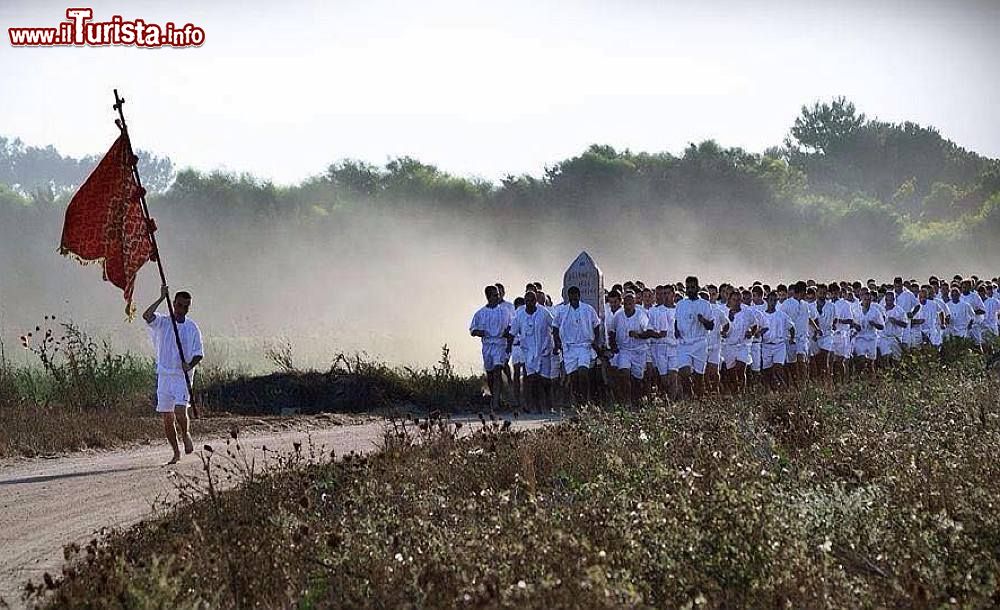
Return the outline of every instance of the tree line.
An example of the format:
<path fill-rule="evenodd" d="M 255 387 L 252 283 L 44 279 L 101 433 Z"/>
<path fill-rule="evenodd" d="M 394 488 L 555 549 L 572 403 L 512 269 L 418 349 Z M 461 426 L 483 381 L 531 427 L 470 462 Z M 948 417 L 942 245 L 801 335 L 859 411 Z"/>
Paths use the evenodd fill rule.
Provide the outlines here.
<path fill-rule="evenodd" d="M 846 256 L 868 255 L 903 264 L 913 256 L 931 256 L 972 244 L 983 257 L 1000 249 L 990 237 L 1000 234 L 1000 162 L 963 149 L 931 127 L 869 119 L 844 97 L 803 107 L 782 144 L 757 153 L 708 141 L 690 145 L 679 154 L 635 152 L 598 144 L 545 168 L 541 175 L 509 175 L 497 182 L 457 176 L 407 156 L 380 165 L 349 159 L 332 163 L 324 173 L 287 187 L 253 176 L 185 169 L 176 173 L 172 161 L 141 152 L 141 172 L 152 194 L 149 205 L 161 215 L 185 215 L 196 219 L 205 236 L 218 234 L 219 229 L 273 224 L 321 233 L 347 230 L 360 214 L 447 214 L 488 228 L 489 238 L 497 244 L 527 245 L 555 231 L 568 232 L 581 242 L 640 244 L 671 239 L 693 226 L 721 238 L 717 246 L 748 250 L 748 258 L 822 252 Z M 26 147 L 17 140 L 0 140 L 0 220 L 5 224 L 58 216 L 74 189 L 97 162 L 98 157 L 64 158 L 53 148 Z"/>

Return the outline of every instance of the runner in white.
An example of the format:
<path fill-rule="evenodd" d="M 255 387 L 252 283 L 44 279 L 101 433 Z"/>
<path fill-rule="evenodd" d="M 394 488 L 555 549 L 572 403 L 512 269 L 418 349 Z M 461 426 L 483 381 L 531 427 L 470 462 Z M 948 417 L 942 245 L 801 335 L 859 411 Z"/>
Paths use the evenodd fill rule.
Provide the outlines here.
<path fill-rule="evenodd" d="M 756 325 L 757 317 L 749 308 L 744 308 L 741 299 L 740 293 L 734 291 L 729 294 L 727 312 L 723 319 L 724 327 L 722 333 L 722 357 L 725 370 L 722 381 L 733 395 L 745 394 L 747 381 L 746 376 L 746 369 L 751 361 L 750 345 Z"/>
<path fill-rule="evenodd" d="M 549 356 L 550 360 L 549 366 L 541 375 L 550 382 L 555 382 L 560 379 L 562 372 L 562 353 L 556 350 L 552 350 Z M 547 309 L 552 316 L 553 320 L 555 320 L 559 307 L 553 304 L 550 296 L 543 292 L 539 283 L 535 281 L 538 306 Z M 547 383 L 542 385 L 546 392 L 547 396 L 552 394 L 558 385 L 557 383 Z"/>
<path fill-rule="evenodd" d="M 161 413 L 165 434 L 174 454 L 168 465 L 178 462 L 181 456 L 178 440 L 178 429 L 185 453 L 190 454 L 194 449 L 189 427 L 188 408 L 190 404 L 189 388 L 183 372 L 188 372 L 188 379 L 193 385 L 195 368 L 201 363 L 204 355 L 200 330 L 195 322 L 187 317 L 192 300 L 190 293 L 183 291 L 176 292 L 173 302 L 174 319 L 186 362 L 182 362 L 177 344 L 177 338 L 169 315 L 157 313 L 156 309 L 169 295 L 168 286 L 162 286 L 160 297 L 144 311 L 143 318 L 148 326 L 156 355 L 157 386 L 156 397 L 156 411 Z"/>
<path fill-rule="evenodd" d="M 508 348 L 512 347 L 515 338 L 519 339 L 524 357 L 525 379 L 524 393 L 526 410 L 531 411 L 543 408 L 551 409 L 552 405 L 549 379 L 551 374 L 552 354 L 555 348 L 553 329 L 554 320 L 549 310 L 538 304 L 538 294 L 530 290 L 524 295 L 525 303 L 523 308 L 517 311 L 507 336 Z"/>
<path fill-rule="evenodd" d="M 973 287 L 971 280 L 964 280 L 961 285 L 961 300 L 971 305 L 975 314 L 975 322 L 970 331 L 970 336 L 982 350 L 985 328 L 985 305 L 981 296 Z"/>
<path fill-rule="evenodd" d="M 880 332 L 885 328 L 885 318 L 882 308 L 873 304 L 872 295 L 868 288 L 861 288 L 861 313 L 859 322 L 860 328 L 854 342 L 854 354 L 860 361 L 861 366 L 872 378 L 875 374 L 875 363 L 877 359 L 877 349 Z"/>
<path fill-rule="evenodd" d="M 949 336 L 954 337 L 967 338 L 971 338 L 971 332 L 976 320 L 976 313 L 971 304 L 966 301 L 961 300 L 961 291 L 957 288 L 951 289 L 951 301 L 947 303 L 950 319 L 948 329 Z"/>
<path fill-rule="evenodd" d="M 600 319 L 595 309 L 590 305 L 580 301 L 580 289 L 576 286 L 570 286 L 567 291 L 568 303 L 560 308 L 555 320 L 555 340 L 561 347 L 565 371 L 569 378 L 569 385 L 571 404 L 591 401 L 590 372 L 598 347 L 598 334 L 600 326 Z"/>
<path fill-rule="evenodd" d="M 820 285 L 817 290 L 816 312 L 816 340 L 818 355 L 811 361 L 814 366 L 816 378 L 825 384 L 830 381 L 831 373 L 830 367 L 834 341 L 833 330 L 836 317 L 836 307 L 835 303 L 839 298 L 839 287 L 835 282 L 828 285 Z"/>
<path fill-rule="evenodd" d="M 660 391 L 667 399 L 676 400 L 677 370 L 676 337 L 674 332 L 675 310 L 673 303 L 673 290 L 671 286 L 660 285 L 655 288 L 656 305 L 649 311 L 649 321 L 650 347 L 654 365 L 659 378 Z"/>
<path fill-rule="evenodd" d="M 764 325 L 764 313 L 767 308 L 763 288 L 760 284 L 754 284 L 751 290 L 751 300 L 749 306 L 756 319 L 755 325 L 758 329 L 762 329 Z M 751 340 L 751 354 L 750 377 L 754 377 L 748 381 L 754 384 L 758 382 L 763 385 L 763 379 L 757 379 L 761 373 L 761 363 L 762 359 L 761 350 L 761 346 L 762 342 L 758 331 Z"/>
<path fill-rule="evenodd" d="M 858 326 L 858 321 L 852 303 L 853 296 L 850 289 L 842 291 L 845 298 L 838 299 L 835 303 L 834 335 L 832 357 L 831 361 L 832 375 L 834 381 L 847 379 L 847 361 L 853 356 L 853 336 Z"/>
<path fill-rule="evenodd" d="M 524 357 L 519 338 L 514 337 L 510 355 L 510 363 L 512 371 L 511 385 L 513 389 L 514 402 L 516 406 L 520 407 L 522 400 L 523 381 L 524 373 Z M 513 301 L 514 311 L 511 316 L 511 323 L 518 310 L 524 307 L 524 297 L 518 297 Z"/>
<path fill-rule="evenodd" d="M 902 343 L 904 334 L 910 327 L 910 322 L 905 311 L 895 303 L 895 293 L 891 290 L 886 293 L 884 300 L 885 316 L 885 327 L 879 338 L 877 348 L 878 354 L 882 361 L 883 366 L 891 366 L 893 362 L 900 360 L 902 355 Z"/>
<path fill-rule="evenodd" d="M 657 375 L 653 360 L 651 339 L 645 339 L 646 365 L 643 381 L 643 395 L 651 394 Z M 655 295 L 652 289 L 643 286 L 639 295 L 640 303 L 636 305 L 648 316 L 655 305 Z"/>
<path fill-rule="evenodd" d="M 727 309 L 725 305 L 719 306 L 713 296 L 714 290 L 700 292 L 699 296 L 711 304 L 713 327 L 707 334 L 707 350 L 706 367 L 704 377 L 705 389 L 706 393 L 721 393 L 721 377 L 720 372 L 722 357 L 722 341 L 721 334 L 723 325 L 726 323 Z"/>
<path fill-rule="evenodd" d="M 808 305 L 803 300 L 806 288 L 805 282 L 799 282 L 789 287 L 787 298 L 780 307 L 792 321 L 795 326 L 795 340 L 789 342 L 786 357 L 787 367 L 791 381 L 797 387 L 804 387 L 808 377 L 809 346 L 808 341 L 813 322 Z"/>
<path fill-rule="evenodd" d="M 993 342 L 1000 334 L 1000 298 L 997 293 L 997 287 L 991 282 L 985 284 L 986 299 L 984 301 L 985 314 L 986 344 L 988 350 L 992 351 Z"/>
<path fill-rule="evenodd" d="M 510 309 L 500 306 L 499 291 L 495 285 L 489 285 L 484 289 L 487 303 L 475 313 L 470 326 L 470 335 L 482 339 L 482 353 L 489 391 L 491 395 L 491 407 L 495 410 L 499 409 L 502 386 L 502 371 L 507 362 L 511 347 L 507 344 L 506 335 L 511 323 Z"/>
<path fill-rule="evenodd" d="M 920 289 L 918 301 L 921 307 L 918 313 L 911 321 L 911 325 L 918 326 L 922 338 L 921 342 L 929 344 L 936 349 L 941 347 L 947 312 L 946 306 L 940 301 L 929 297 L 931 290 L 930 286 Z"/>
<path fill-rule="evenodd" d="M 613 317 L 609 331 L 609 346 L 617 355 L 617 365 L 620 394 L 627 404 L 634 405 L 635 395 L 641 391 L 634 386 L 641 384 L 646 369 L 647 345 L 649 325 L 648 316 L 635 302 L 635 295 L 628 291 L 623 298 L 623 305 Z"/>
<path fill-rule="evenodd" d="M 778 295 L 775 290 L 767 295 L 767 309 L 764 315 L 764 325 L 761 331 L 762 345 L 762 361 L 761 365 L 765 378 L 766 385 L 771 391 L 775 391 L 781 387 L 787 385 L 783 372 L 788 343 L 795 340 L 795 326 L 790 317 L 783 311 L 777 308 L 778 300 Z"/>
<path fill-rule="evenodd" d="M 680 376 L 683 383 L 685 392 L 689 392 L 697 398 L 703 395 L 703 378 L 707 362 L 707 334 L 714 326 L 713 308 L 710 303 L 699 296 L 699 284 L 696 276 L 688 276 L 685 283 L 686 298 L 678 302 L 675 314 L 675 333 L 678 340 L 678 360 Z"/>

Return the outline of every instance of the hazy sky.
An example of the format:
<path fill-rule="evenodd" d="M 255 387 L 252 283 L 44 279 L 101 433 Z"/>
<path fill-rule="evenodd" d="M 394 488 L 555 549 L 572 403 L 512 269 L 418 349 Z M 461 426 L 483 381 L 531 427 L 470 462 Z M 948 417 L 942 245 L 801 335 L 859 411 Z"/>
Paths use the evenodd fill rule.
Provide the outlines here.
<path fill-rule="evenodd" d="M 126 107 L 137 146 L 202 169 L 228 168 L 288 182 L 322 171 L 331 161 L 350 156 L 380 163 L 393 156 L 411 155 L 456 173 L 496 179 L 506 173 L 533 173 L 596 142 L 646 151 L 681 151 L 687 143 L 710 138 L 756 151 L 781 142 L 802 104 L 845 94 L 870 116 L 934 125 L 965 148 L 1000 157 L 1000 0 L 869 1 L 651 1 L 547 2 L 542 0 L 389 2 L 384 0 L 239 2 L 65 2 L 0 0 L 0 135 L 20 137 L 29 144 L 52 144 L 73 156 L 104 151 L 114 134 L 111 89 L 117 86 L 129 101 Z M 206 30 L 206 44 L 196 49 L 78 48 L 26 49 L 10 47 L 7 26 L 52 26 L 64 19 L 66 6 L 93 6 L 97 21 L 115 14 L 157 22 L 195 23 Z"/>

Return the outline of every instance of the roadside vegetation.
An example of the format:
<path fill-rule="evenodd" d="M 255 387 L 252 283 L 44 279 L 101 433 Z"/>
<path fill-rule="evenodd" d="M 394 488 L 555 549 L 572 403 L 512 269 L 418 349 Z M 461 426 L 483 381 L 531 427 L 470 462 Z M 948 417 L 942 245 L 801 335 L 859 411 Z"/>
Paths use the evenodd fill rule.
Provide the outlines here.
<path fill-rule="evenodd" d="M 104 449 L 161 438 L 161 427 L 152 406 L 155 389 L 155 367 L 151 358 L 116 349 L 109 341 L 95 339 L 71 321 L 62 321 L 46 315 L 41 323 L 20 337 L 20 348 L 31 352 L 33 363 L 26 365 L 15 364 L 7 353 L 8 347 L 0 342 L 0 457 L 33 456 L 85 449 Z M 440 361 L 430 368 L 394 367 L 366 354 L 336 354 L 327 371 L 301 370 L 293 364 L 291 346 L 287 341 L 279 349 L 269 345 L 264 352 L 278 372 L 259 376 L 209 365 L 198 371 L 194 398 L 201 421 L 195 427 L 196 434 L 216 433 L 232 427 L 258 424 L 261 416 L 330 413 L 365 413 L 399 407 L 413 411 L 466 408 L 482 402 L 482 382 L 478 377 L 457 375 L 451 366 L 447 345 L 442 350 Z"/>
<path fill-rule="evenodd" d="M 68 548 L 65 572 L 31 585 L 29 598 L 51 608 L 501 607 L 854 608 L 996 607 L 1000 602 L 1000 462 L 1000 412 L 997 379 L 984 372 L 983 357 L 956 351 L 945 358 L 916 358 L 875 382 L 857 381 L 834 388 L 653 406 L 637 411 L 587 409 L 563 424 L 529 432 L 510 432 L 502 422 L 483 421 L 472 433 L 447 419 L 389 420 L 381 451 L 367 456 L 332 456 L 320 447 L 304 446 L 263 466 L 247 459 L 237 438 L 203 450 L 203 475 L 177 482 L 181 500 L 160 518 L 100 538 L 83 548 Z M 242 480 L 238 487 L 219 493 L 215 484 L 226 476 Z"/>

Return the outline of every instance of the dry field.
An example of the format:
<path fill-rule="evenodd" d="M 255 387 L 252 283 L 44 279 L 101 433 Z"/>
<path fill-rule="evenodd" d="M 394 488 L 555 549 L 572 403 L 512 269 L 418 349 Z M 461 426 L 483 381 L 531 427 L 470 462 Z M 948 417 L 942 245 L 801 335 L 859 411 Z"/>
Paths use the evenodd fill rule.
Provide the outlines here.
<path fill-rule="evenodd" d="M 986 374 L 982 357 L 953 352 L 945 360 L 919 357 L 876 383 L 856 382 L 837 388 L 649 407 L 637 412 L 591 409 L 560 425 L 525 433 L 488 422 L 464 437 L 453 422 L 396 421 L 381 441 L 382 450 L 369 456 L 331 456 L 301 447 L 264 471 L 248 468 L 241 452 L 219 446 L 205 452 L 205 470 L 178 483 L 180 497 L 170 514 L 103 537 L 86 546 L 69 548 L 63 574 L 37 584 L 34 600 L 48 607 L 143 608 L 529 607 L 838 608 L 996 607 L 1000 602 L 1000 462 L 1000 415 L 997 380 Z M 240 484 L 223 492 L 217 484 L 232 478 Z"/>

